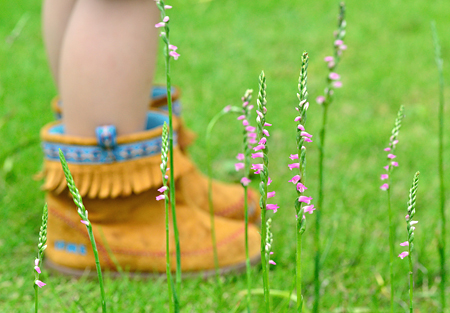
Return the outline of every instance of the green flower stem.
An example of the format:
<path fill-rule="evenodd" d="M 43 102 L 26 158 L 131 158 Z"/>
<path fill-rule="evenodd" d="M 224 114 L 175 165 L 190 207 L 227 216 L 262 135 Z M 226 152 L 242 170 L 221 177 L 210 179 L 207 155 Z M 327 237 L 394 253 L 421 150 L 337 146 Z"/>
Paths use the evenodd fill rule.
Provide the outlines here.
<path fill-rule="evenodd" d="M 37 257 L 38 263 L 37 267 L 38 266 L 42 264 L 43 253 L 47 246 L 46 244 L 47 240 L 47 233 L 48 211 L 48 207 L 46 203 L 43 209 L 42 220 L 42 221 L 39 233 L 38 253 Z M 38 302 L 39 304 L 38 298 L 39 288 L 37 284 L 36 283 L 34 284 L 35 294 L 35 313 L 39 312 L 38 311 Z M 39 278 L 39 273 L 38 273 L 35 268 L 35 283 Z"/>
<path fill-rule="evenodd" d="M 166 277 L 168 290 L 169 302 L 169 312 L 178 312 L 179 305 L 178 301 L 173 285 L 170 263 L 170 250 L 169 245 L 170 241 L 169 226 L 169 193 L 166 188 L 164 192 L 165 208 L 165 220 L 166 242 Z M 160 168 L 161 170 L 163 186 L 167 188 L 167 183 L 168 179 L 166 179 L 168 156 L 167 156 L 169 148 L 168 135 L 168 126 L 164 121 L 162 132 L 161 164 Z"/>
<path fill-rule="evenodd" d="M 395 232 L 393 222 L 393 215 L 391 207 L 391 197 L 390 193 L 391 187 L 391 166 L 390 166 L 388 182 L 389 187 L 387 190 L 388 213 L 389 225 L 389 260 L 390 282 L 390 312 L 393 313 L 394 311 L 394 273 L 393 266 L 395 259 L 395 255 L 394 253 L 395 249 L 395 245 L 394 240 Z"/>
<path fill-rule="evenodd" d="M 303 203 L 298 201 L 298 198 L 303 194 L 296 187 L 297 195 L 295 203 L 295 208 L 297 217 L 296 228 L 296 239 L 297 243 L 296 260 L 296 279 L 297 303 L 297 312 L 303 312 L 302 281 L 302 236 L 306 229 L 306 219 L 303 218 L 304 214 Z M 304 126 L 306 122 L 307 98 L 308 94 L 307 89 L 307 71 L 309 58 L 307 53 L 305 51 L 302 56 L 302 64 L 298 84 L 298 95 L 299 104 L 297 108 L 300 118 L 298 124 Z M 302 130 L 297 127 L 297 134 L 296 138 L 298 151 L 299 163 L 299 172 L 300 178 L 299 183 L 304 183 L 306 171 L 306 150 L 303 149 L 304 139 L 301 134 Z"/>
<path fill-rule="evenodd" d="M 267 235 L 266 220 L 267 188 L 268 178 L 268 149 L 266 144 L 264 149 L 260 150 L 263 152 L 263 168 L 260 173 L 261 180 L 259 186 L 259 190 L 261 195 L 260 199 L 261 215 L 261 259 L 263 275 L 263 282 L 265 305 L 265 312 L 270 313 L 270 293 L 269 284 L 268 265 L 268 261 L 266 258 L 266 239 Z M 258 116 L 257 119 L 257 130 L 258 140 L 262 139 L 264 135 L 263 132 L 265 122 L 266 106 L 266 85 L 264 72 L 261 72 L 259 79 L 259 90 L 257 102 L 257 109 L 262 113 L 262 117 Z"/>
<path fill-rule="evenodd" d="M 435 49 L 435 59 L 438 70 L 439 78 L 439 158 L 438 163 L 440 183 L 440 193 L 441 235 L 438 242 L 438 249 L 440 257 L 441 277 L 440 287 L 441 295 L 441 310 L 445 312 L 446 304 L 446 297 L 445 293 L 446 281 L 446 260 L 445 256 L 446 248 L 446 233 L 445 194 L 444 176 L 443 155 L 443 143 L 444 121 L 444 86 L 443 65 L 443 61 L 441 57 L 441 49 L 437 32 L 435 22 L 432 22 L 432 31 Z"/>
<path fill-rule="evenodd" d="M 314 296 L 313 313 L 317 313 L 319 309 L 320 295 L 320 283 L 321 251 L 320 233 L 321 219 L 321 211 L 323 211 L 324 193 L 323 195 L 324 181 L 324 168 L 325 140 L 328 109 L 333 100 L 334 89 L 332 83 L 334 82 L 327 76 L 327 86 L 325 89 L 325 99 L 323 103 L 322 127 L 319 135 L 320 139 L 319 148 L 319 174 L 318 199 L 317 203 L 318 207 L 315 226 L 315 251 L 314 280 Z M 335 40 L 343 40 L 345 36 L 346 21 L 345 20 L 345 4 L 341 1 L 338 22 L 338 29 L 335 36 Z M 328 69 L 330 73 L 336 69 L 340 61 L 341 52 L 337 46 L 333 42 L 334 50 L 334 65 Z"/>
<path fill-rule="evenodd" d="M 172 114 L 173 116 L 171 89 L 170 64 L 169 46 L 170 44 L 169 35 L 170 31 L 169 24 L 171 22 L 166 22 L 164 28 L 165 32 L 160 34 L 164 42 L 165 70 L 167 94 L 167 98 L 169 121 L 169 146 L 170 178 L 170 185 L 169 192 L 171 201 L 170 201 L 172 213 L 172 217 L 174 232 L 176 251 L 176 289 L 178 296 L 181 292 L 181 284 L 182 280 L 181 269 L 181 255 L 180 248 L 179 233 L 177 225 L 175 193 L 174 165 L 173 156 L 173 121 Z M 161 13 L 161 20 L 163 20 L 166 16 L 164 5 L 165 5 L 164 0 L 158 0 L 157 5 Z"/>
<path fill-rule="evenodd" d="M 66 179 L 68 188 L 73 197 L 73 200 L 78 209 L 77 211 L 83 221 L 87 222 L 86 227 L 88 232 L 89 238 L 91 242 L 94 255 L 98 278 L 101 295 L 102 312 L 106 313 L 106 298 L 103 283 L 102 273 L 99 258 L 98 252 L 95 240 L 93 233 L 92 226 L 88 218 L 88 213 L 83 204 L 81 195 L 76 187 L 73 179 L 64 156 L 60 148 L 59 150 L 59 155 L 60 159 Z"/>
<path fill-rule="evenodd" d="M 420 172 L 416 172 L 414 176 L 412 186 L 409 193 L 408 207 L 407 211 L 408 213 L 406 217 L 407 228 L 408 238 L 408 249 L 409 271 L 410 284 L 409 288 L 410 302 L 410 313 L 413 313 L 413 291 L 414 285 L 413 276 L 413 272 L 412 253 L 414 249 L 414 227 L 410 224 L 413 220 L 415 213 L 416 194 L 417 192 Z"/>

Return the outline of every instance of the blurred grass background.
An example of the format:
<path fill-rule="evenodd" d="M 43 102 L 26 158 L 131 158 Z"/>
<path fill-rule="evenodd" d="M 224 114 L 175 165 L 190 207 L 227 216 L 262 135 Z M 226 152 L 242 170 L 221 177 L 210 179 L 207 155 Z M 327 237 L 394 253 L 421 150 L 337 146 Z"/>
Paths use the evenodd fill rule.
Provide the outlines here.
<path fill-rule="evenodd" d="M 418 194 L 415 263 L 415 290 L 416 312 L 438 312 L 439 259 L 436 246 L 439 222 L 437 155 L 438 139 L 438 78 L 434 57 L 430 21 L 435 19 L 441 41 L 445 80 L 449 83 L 450 37 L 450 2 L 414 0 L 365 1 L 349 0 L 347 4 L 347 50 L 338 69 L 344 85 L 336 94 L 335 101 L 330 109 L 325 168 L 325 202 L 322 211 L 322 236 L 327 254 L 323 260 L 321 308 L 323 312 L 384 312 L 389 308 L 388 271 L 388 221 L 385 192 L 380 191 L 380 175 L 386 162 L 384 148 L 387 144 L 399 105 L 405 105 L 405 118 L 400 133 L 397 154 L 400 167 L 394 172 L 393 205 L 398 223 L 396 231 L 398 244 L 406 239 L 405 215 L 407 197 L 414 171 L 421 170 L 421 179 Z M 240 105 L 240 98 L 247 88 L 254 88 L 256 97 L 258 75 L 263 68 L 267 77 L 268 121 L 273 123 L 270 140 L 270 170 L 280 209 L 273 219 L 275 267 L 271 271 L 271 288 L 290 290 L 295 269 L 294 202 L 295 192 L 288 181 L 292 175 L 287 167 L 289 154 L 295 152 L 295 125 L 293 121 L 301 53 L 306 49 L 310 56 L 308 81 L 310 104 L 307 127 L 317 142 L 321 121 L 321 108 L 313 101 L 323 90 L 327 68 L 322 58 L 332 53 L 333 32 L 337 25 L 338 1 L 283 1 L 173 0 L 171 13 L 171 37 L 181 56 L 172 66 L 172 82 L 181 88 L 186 124 L 200 135 L 189 152 L 201 169 L 206 170 L 204 131 L 211 117 L 228 104 Z M 41 2 L 28 0 L 0 1 L 0 222 L 0 312 L 31 312 L 33 304 L 33 267 L 44 196 L 33 176 L 42 166 L 42 154 L 39 144 L 39 129 L 53 118 L 49 103 L 56 92 L 48 67 L 41 36 Z M 48 284 L 41 291 L 42 312 L 100 312 L 99 293 L 95 280 L 87 279 L 76 280 L 44 271 L 43 280 Z M 121 280 L 108 278 L 106 284 L 110 312 L 167 312 L 166 289 L 162 280 Z M 223 306 L 219 308 L 215 297 L 214 281 L 184 280 L 181 302 L 185 312 L 241 312 L 239 291 L 245 289 L 245 275 L 224 277 L 225 290 Z M 231 179 L 224 165 L 241 150 L 241 126 L 231 115 L 218 124 L 212 146 L 215 152 L 216 177 L 226 180 Z M 308 307 L 312 305 L 313 251 L 314 215 L 310 215 L 304 239 L 305 300 Z M 405 312 L 408 297 L 407 260 L 395 262 L 397 311 Z M 308 196 L 317 197 L 317 145 L 309 144 L 307 175 Z M 449 120 L 445 118 L 445 157 L 446 183 L 449 188 Z M 163 59 L 160 57 L 155 82 L 164 82 Z M 254 267 L 254 287 L 263 286 L 259 267 Z M 273 298 L 274 312 L 283 312 L 286 302 Z M 253 308 L 258 313 L 262 297 L 255 296 Z M 450 104 L 450 90 L 447 83 L 445 93 L 446 103 Z"/>

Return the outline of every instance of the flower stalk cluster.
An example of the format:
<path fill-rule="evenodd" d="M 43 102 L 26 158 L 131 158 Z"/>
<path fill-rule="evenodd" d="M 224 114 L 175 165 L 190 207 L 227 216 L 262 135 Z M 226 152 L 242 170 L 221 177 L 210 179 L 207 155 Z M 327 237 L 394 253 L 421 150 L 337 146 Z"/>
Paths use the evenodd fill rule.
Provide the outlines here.
<path fill-rule="evenodd" d="M 101 298 L 102 312 L 106 313 L 106 298 L 103 283 L 102 273 L 99 258 L 98 252 L 93 232 L 92 225 L 88 218 L 88 212 L 85 208 L 83 203 L 82 198 L 75 184 L 62 151 L 59 148 L 59 155 L 63 170 L 67 183 L 68 188 L 71 194 L 72 194 L 73 200 L 77 208 L 78 213 L 81 218 L 81 222 L 86 226 L 91 243 L 94 255 L 101 294 Z"/>
<path fill-rule="evenodd" d="M 256 170 L 254 174 L 260 174 L 260 182 L 259 186 L 261 214 L 261 258 L 263 274 L 264 295 L 265 301 L 265 309 L 267 313 L 270 312 L 270 305 L 268 265 L 268 260 L 266 257 L 266 242 L 267 238 L 266 215 L 266 210 L 271 210 L 275 213 L 278 208 L 278 204 L 268 204 L 267 199 L 274 196 L 273 192 L 269 195 L 267 189 L 271 182 L 268 169 L 269 161 L 268 156 L 267 139 L 270 135 L 266 128 L 272 125 L 267 123 L 265 117 L 267 112 L 266 103 L 266 79 L 263 71 L 259 77 L 259 91 L 257 101 L 257 108 L 256 113 L 258 144 L 252 149 L 257 152 L 251 157 L 258 158 L 262 158 L 262 163 L 252 164 L 252 169 Z M 249 128 L 248 131 L 253 131 L 253 128 Z"/>
<path fill-rule="evenodd" d="M 46 203 L 43 209 L 42 221 L 39 233 L 38 253 L 34 263 L 35 277 L 34 285 L 35 293 L 35 312 L 38 313 L 38 293 L 39 289 L 46 285 L 45 283 L 38 279 L 41 273 L 40 264 L 42 263 L 43 253 L 47 246 L 46 244 L 47 240 L 47 234 L 48 212 L 48 207 Z"/>
<path fill-rule="evenodd" d="M 306 221 L 305 212 L 312 214 L 315 209 L 311 202 L 312 198 L 304 195 L 305 191 L 308 189 L 304 184 L 306 161 L 306 147 L 303 145 L 307 142 L 312 142 L 312 136 L 305 130 L 306 115 L 309 105 L 307 101 L 308 92 L 307 91 L 307 72 L 309 57 L 305 51 L 302 56 L 302 64 L 299 77 L 298 86 L 298 91 L 297 95 L 299 102 L 298 106 L 295 108 L 298 114 L 294 120 L 297 124 L 296 130 L 297 134 L 296 138 L 297 154 L 291 154 L 289 158 L 292 160 L 299 160 L 298 163 L 288 164 L 289 170 L 298 169 L 298 174 L 295 175 L 288 181 L 294 184 L 296 190 L 297 196 L 295 203 L 297 244 L 296 259 L 296 276 L 297 302 L 297 312 L 302 312 L 303 307 L 302 288 L 302 262 L 301 258 L 302 248 L 302 236 L 306 229 Z"/>
<path fill-rule="evenodd" d="M 408 237 L 406 242 L 400 243 L 400 246 L 408 246 L 408 251 L 401 252 L 398 256 L 402 259 L 408 256 L 409 264 L 410 288 L 410 313 L 413 313 L 413 269 L 412 258 L 411 254 L 413 250 L 414 246 L 413 242 L 414 240 L 414 234 L 415 226 L 412 226 L 418 223 L 418 221 L 413 220 L 416 212 L 415 208 L 416 202 L 416 196 L 418 187 L 419 177 L 419 172 L 416 172 L 414 176 L 412 186 L 409 193 L 409 198 L 407 204 L 407 215 L 405 216 L 407 227 L 407 231 Z"/>
<path fill-rule="evenodd" d="M 399 132 L 404 115 L 404 109 L 403 105 L 401 105 L 396 118 L 394 127 L 391 134 L 388 147 L 383 150 L 388 153 L 387 158 L 388 164 L 384 168 L 387 173 L 383 173 L 380 178 L 382 181 L 387 180 L 387 183 L 383 183 L 380 187 L 381 190 L 387 191 L 388 212 L 389 222 L 389 239 L 390 261 L 390 285 L 391 289 L 390 294 L 390 309 L 391 313 L 394 312 L 394 275 L 393 266 L 395 258 L 395 248 L 394 244 L 395 240 L 395 232 L 393 220 L 393 213 L 391 207 L 391 194 L 390 190 L 391 182 L 391 175 L 394 167 L 398 167 L 398 162 L 393 160 L 396 159 L 395 150 L 396 146 L 398 142 L 398 138 Z"/>
<path fill-rule="evenodd" d="M 333 100 L 334 89 L 342 87 L 341 77 L 336 71 L 338 65 L 340 61 L 343 51 L 347 49 L 347 47 L 344 43 L 344 39 L 346 32 L 345 9 L 345 5 L 342 1 L 340 4 L 340 9 L 338 19 L 338 28 L 334 33 L 333 49 L 334 53 L 333 56 L 327 56 L 324 60 L 327 64 L 329 71 L 326 81 L 326 86 L 324 90 L 324 95 L 317 97 L 316 102 L 323 107 L 322 118 L 322 127 L 319 134 L 320 143 L 319 144 L 319 180 L 317 205 L 321 210 L 317 212 L 315 227 L 315 237 L 314 239 L 316 247 L 314 273 L 314 296 L 313 313 L 317 313 L 319 309 L 320 289 L 320 270 L 321 248 L 320 236 L 321 216 L 321 212 L 323 208 L 323 201 L 324 171 L 323 167 L 325 150 L 325 140 L 328 108 Z"/>
<path fill-rule="evenodd" d="M 170 58 L 172 57 L 176 60 L 180 55 L 175 51 L 179 48 L 170 43 L 170 27 L 169 29 L 170 19 L 165 10 L 172 9 L 172 6 L 168 5 L 167 6 L 163 0 L 156 0 L 156 4 L 161 14 L 161 21 L 154 26 L 157 28 L 162 28 L 160 35 L 164 43 L 164 48 L 166 76 L 166 86 L 169 121 L 169 151 L 170 173 L 170 198 L 174 201 L 170 201 L 172 212 L 172 219 L 175 238 L 176 256 L 176 289 L 178 296 L 181 291 L 181 253 L 178 228 L 177 224 L 175 198 L 175 187 L 173 155 L 173 140 L 174 136 L 173 131 L 173 114 L 171 90 L 170 63 Z"/>

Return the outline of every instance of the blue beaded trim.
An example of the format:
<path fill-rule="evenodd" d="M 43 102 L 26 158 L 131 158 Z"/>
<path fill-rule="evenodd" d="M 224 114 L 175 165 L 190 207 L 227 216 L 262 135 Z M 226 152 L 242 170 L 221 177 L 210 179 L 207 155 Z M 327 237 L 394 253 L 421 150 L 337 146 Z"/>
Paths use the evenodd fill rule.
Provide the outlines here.
<path fill-rule="evenodd" d="M 107 163 L 120 162 L 147 157 L 160 154 L 162 142 L 161 136 L 147 140 L 125 144 L 121 144 L 109 146 L 102 145 L 96 146 L 71 145 L 49 142 L 43 142 L 43 148 L 46 159 L 53 161 L 59 161 L 59 148 L 63 152 L 67 162 L 73 164 L 102 164 Z M 164 121 L 168 122 L 167 116 L 155 113 L 148 113 L 147 130 L 162 126 Z M 49 130 L 49 134 L 64 134 L 64 127 L 61 125 L 56 125 Z M 177 145 L 177 133 L 174 131 L 174 145 Z"/>

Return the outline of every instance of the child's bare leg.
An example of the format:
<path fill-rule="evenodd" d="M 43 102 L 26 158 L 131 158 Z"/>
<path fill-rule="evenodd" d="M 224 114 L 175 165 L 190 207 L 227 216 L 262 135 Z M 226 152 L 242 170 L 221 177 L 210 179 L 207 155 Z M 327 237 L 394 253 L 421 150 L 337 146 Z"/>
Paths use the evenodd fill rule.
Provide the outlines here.
<path fill-rule="evenodd" d="M 67 134 L 82 136 L 94 136 L 96 126 L 111 124 L 116 126 L 119 135 L 144 130 L 148 100 L 148 93 L 151 87 L 157 52 L 158 31 L 154 26 L 159 20 L 159 12 L 153 0 L 77 0 L 75 5 L 65 34 L 61 52 L 59 79 L 60 92 L 64 105 L 63 121 L 65 125 Z"/>
<path fill-rule="evenodd" d="M 45 0 L 43 4 L 42 14 L 43 32 L 44 43 L 46 48 L 51 69 L 56 85 L 58 82 L 58 78 L 60 54 L 62 43 L 69 19 L 76 0 Z"/>

